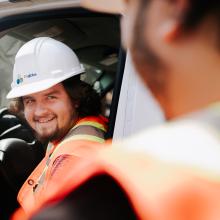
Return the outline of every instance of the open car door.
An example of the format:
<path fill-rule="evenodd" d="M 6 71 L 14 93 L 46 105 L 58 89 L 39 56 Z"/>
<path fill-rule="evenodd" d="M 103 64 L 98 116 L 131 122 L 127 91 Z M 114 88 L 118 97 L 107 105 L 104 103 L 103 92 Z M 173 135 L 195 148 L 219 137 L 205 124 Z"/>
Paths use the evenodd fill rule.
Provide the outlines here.
<path fill-rule="evenodd" d="M 86 69 L 86 73 L 80 76 L 82 80 L 92 85 L 99 95 L 103 105 L 103 114 L 109 118 L 109 128 L 106 138 L 112 138 L 113 134 L 118 103 L 125 62 L 125 54 L 120 45 L 120 39 L 119 16 L 108 15 L 104 14 L 91 12 L 79 7 L 79 1 L 55 0 L 43 0 L 21 1 L 12 0 L 14 1 L 0 1 L 0 73 L 1 77 L 0 86 L 0 107 L 5 108 L 9 104 L 5 97 L 9 90 L 12 79 L 13 64 L 15 56 L 20 47 L 26 42 L 36 37 L 44 36 L 48 36 L 63 42 L 73 49 Z M 17 193 L 23 182 L 35 167 L 43 156 L 43 150 L 39 150 L 42 146 L 34 146 L 32 141 L 27 140 L 19 133 L 23 127 L 16 127 L 17 134 L 8 131 L 18 124 L 13 124 L 11 120 L 20 120 L 16 118 L 13 119 L 9 117 L 6 122 L 13 125 L 5 129 L 1 127 L 2 135 L 0 141 L 0 190 L 1 194 L 0 205 L 0 219 L 8 219 L 11 214 L 18 205 L 16 199 Z M 30 132 L 28 127 L 25 127 L 27 133 Z M 3 126 L 2 122 L 0 126 Z"/>

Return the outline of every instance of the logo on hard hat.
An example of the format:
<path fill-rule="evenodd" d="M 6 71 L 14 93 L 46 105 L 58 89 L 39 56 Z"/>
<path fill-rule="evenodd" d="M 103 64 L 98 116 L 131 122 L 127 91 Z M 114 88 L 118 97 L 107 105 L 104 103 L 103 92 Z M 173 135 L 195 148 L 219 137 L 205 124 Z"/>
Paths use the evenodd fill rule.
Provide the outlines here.
<path fill-rule="evenodd" d="M 23 82 L 23 79 L 19 73 L 17 76 L 17 78 L 16 83 L 19 84 Z"/>
<path fill-rule="evenodd" d="M 18 85 L 22 83 L 23 83 L 24 79 L 26 78 L 30 78 L 38 75 L 36 74 L 38 73 L 31 73 L 27 74 L 24 74 L 22 77 L 19 73 L 17 76 L 17 78 L 16 82 Z"/>

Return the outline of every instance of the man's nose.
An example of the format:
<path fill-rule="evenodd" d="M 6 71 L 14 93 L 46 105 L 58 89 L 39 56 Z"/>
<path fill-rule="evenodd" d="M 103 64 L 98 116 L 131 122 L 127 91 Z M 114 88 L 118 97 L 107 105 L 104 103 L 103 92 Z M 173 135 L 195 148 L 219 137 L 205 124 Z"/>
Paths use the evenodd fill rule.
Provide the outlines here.
<path fill-rule="evenodd" d="M 45 104 L 41 103 L 37 103 L 37 104 L 35 108 L 35 113 L 34 111 L 35 116 L 41 116 L 45 115 L 48 111 L 47 105 L 46 107 Z"/>

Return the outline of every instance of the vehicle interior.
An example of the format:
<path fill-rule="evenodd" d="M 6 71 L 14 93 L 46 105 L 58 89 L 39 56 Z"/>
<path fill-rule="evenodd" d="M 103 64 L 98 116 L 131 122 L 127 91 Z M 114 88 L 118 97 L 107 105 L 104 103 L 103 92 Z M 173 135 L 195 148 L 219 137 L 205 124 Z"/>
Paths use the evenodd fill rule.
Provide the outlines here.
<path fill-rule="evenodd" d="M 99 94 L 102 99 L 114 88 L 114 80 L 116 76 L 117 68 L 119 57 L 120 44 L 119 27 L 119 21 L 117 17 L 102 15 L 96 16 L 90 13 L 72 17 L 68 17 L 57 19 L 50 18 L 46 20 L 35 21 L 21 24 L 7 31 L 7 30 L 0 33 L 0 54 L 1 58 L 0 62 L 1 74 L 1 86 L 1 101 L 0 103 L 1 107 L 7 105 L 6 94 L 8 93 L 12 79 L 12 75 L 14 58 L 19 48 L 26 42 L 36 37 L 47 36 L 51 37 L 63 42 L 73 49 L 86 69 L 86 74 L 81 75 L 82 80 L 92 85 Z M 105 111 L 105 115 L 109 117 L 109 111 Z"/>
<path fill-rule="evenodd" d="M 79 8 L 68 9 L 48 11 L 32 13 L 26 13 L 23 15 L 9 16 L 4 23 L 0 20 L 0 51 L 0 106 L 2 110 L 1 120 L 6 120 L 11 121 L 15 120 L 11 129 L 10 126 L 0 134 L 0 160 L 1 164 L 0 169 L 1 182 L 0 185 L 2 193 L 7 197 L 6 201 L 0 201 L 0 212 L 4 212 L 6 216 L 1 216 L 1 219 L 7 219 L 17 206 L 16 197 L 18 190 L 24 181 L 40 160 L 44 153 L 44 145 L 40 150 L 36 151 L 37 146 L 39 150 L 39 143 L 27 140 L 20 136 L 20 128 L 23 128 L 22 132 L 29 132 L 24 121 L 15 121 L 19 120 L 16 116 L 12 116 L 7 112 L 7 106 L 10 104 L 5 95 L 9 92 L 12 79 L 13 65 L 15 56 L 20 47 L 26 42 L 34 38 L 42 36 L 48 36 L 63 42 L 73 49 L 79 59 L 86 69 L 86 73 L 81 75 L 81 80 L 91 84 L 100 96 L 103 104 L 103 115 L 109 118 L 109 128 L 105 138 L 111 138 L 113 134 L 115 119 L 117 108 L 125 60 L 125 54 L 120 45 L 119 16 L 115 16 L 97 13 L 93 13 Z M 18 155 L 21 155 L 21 161 Z M 15 145 L 20 147 L 14 147 Z"/>

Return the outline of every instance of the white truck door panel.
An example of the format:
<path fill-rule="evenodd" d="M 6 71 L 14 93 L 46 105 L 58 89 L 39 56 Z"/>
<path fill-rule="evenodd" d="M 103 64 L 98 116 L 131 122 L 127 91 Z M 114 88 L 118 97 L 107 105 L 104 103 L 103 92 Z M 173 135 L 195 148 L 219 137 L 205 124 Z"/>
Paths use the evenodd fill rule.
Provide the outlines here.
<path fill-rule="evenodd" d="M 117 140 L 134 134 L 141 130 L 150 126 L 155 125 L 164 121 L 164 117 L 162 112 L 158 104 L 151 94 L 149 90 L 148 91 L 139 77 L 136 73 L 132 63 L 132 61 L 130 56 L 128 52 L 127 55 L 124 73 L 120 95 L 115 125 L 113 140 Z"/>

